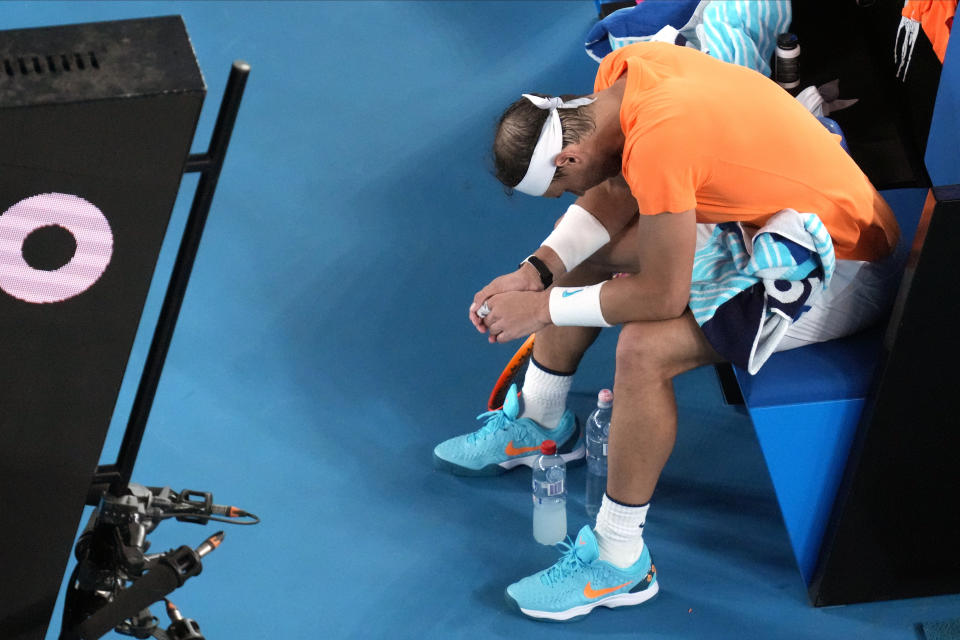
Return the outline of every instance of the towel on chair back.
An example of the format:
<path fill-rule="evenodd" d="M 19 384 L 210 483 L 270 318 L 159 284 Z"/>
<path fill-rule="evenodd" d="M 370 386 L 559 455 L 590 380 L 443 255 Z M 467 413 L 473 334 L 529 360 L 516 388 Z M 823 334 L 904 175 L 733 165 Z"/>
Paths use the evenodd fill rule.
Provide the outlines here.
<path fill-rule="evenodd" d="M 764 226 L 752 234 L 739 223 L 730 222 L 717 225 L 710 239 L 695 255 L 691 287 L 690 308 L 709 341 L 716 351 L 733 363 L 754 375 L 774 351 L 788 329 L 809 308 L 828 285 L 836 263 L 831 237 L 818 216 L 786 209 L 772 216 Z"/>
<path fill-rule="evenodd" d="M 614 12 L 594 25 L 587 35 L 585 45 L 587 54 L 598 62 L 611 51 L 633 43 L 654 40 L 671 42 L 696 48 L 718 59 L 750 68 L 770 77 L 771 71 L 769 62 L 776 46 L 777 36 L 788 29 L 792 19 L 792 5 L 790 0 L 699 0 L 645 0 L 634 7 L 624 8 Z M 671 38 L 665 38 L 667 27 L 672 27 Z"/>

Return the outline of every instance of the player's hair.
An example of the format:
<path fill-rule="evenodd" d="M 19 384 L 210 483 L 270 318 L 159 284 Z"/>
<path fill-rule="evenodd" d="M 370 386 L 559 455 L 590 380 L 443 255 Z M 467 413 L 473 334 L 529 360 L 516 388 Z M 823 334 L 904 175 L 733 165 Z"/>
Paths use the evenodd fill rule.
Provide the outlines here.
<path fill-rule="evenodd" d="M 498 180 L 505 185 L 507 193 L 512 193 L 514 187 L 521 182 L 526 172 L 541 131 L 549 114 L 549 110 L 539 108 L 525 98 L 521 98 L 509 106 L 501 116 L 496 127 L 493 145 L 495 175 Z M 595 122 L 589 110 L 590 104 L 573 109 L 559 109 L 563 134 L 563 147 L 579 142 L 582 136 L 594 130 Z M 574 95 L 562 95 L 561 98 L 566 101 L 579 97 Z M 563 177 L 563 168 L 558 166 L 555 177 Z M 531 94 L 542 97 L 551 97 L 544 94 L 535 93 Z"/>

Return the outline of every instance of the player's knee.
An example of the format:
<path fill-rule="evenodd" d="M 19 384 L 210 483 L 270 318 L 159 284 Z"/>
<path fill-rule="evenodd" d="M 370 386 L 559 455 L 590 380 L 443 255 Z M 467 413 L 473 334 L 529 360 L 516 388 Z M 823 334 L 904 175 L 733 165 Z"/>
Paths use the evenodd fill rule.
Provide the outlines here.
<path fill-rule="evenodd" d="M 669 349 L 662 336 L 648 323 L 625 323 L 621 329 L 616 352 L 616 364 L 617 376 L 626 375 L 636 379 L 662 380 L 668 377 L 672 367 L 669 361 Z"/>

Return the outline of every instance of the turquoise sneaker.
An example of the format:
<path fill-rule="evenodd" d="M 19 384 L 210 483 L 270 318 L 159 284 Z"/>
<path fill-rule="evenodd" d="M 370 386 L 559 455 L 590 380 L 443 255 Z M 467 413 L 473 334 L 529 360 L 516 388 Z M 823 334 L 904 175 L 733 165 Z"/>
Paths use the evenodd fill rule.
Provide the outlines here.
<path fill-rule="evenodd" d="M 540 444 L 548 438 L 557 442 L 557 451 L 566 462 L 583 459 L 585 455 L 585 446 L 582 430 L 575 415 L 569 410 L 565 411 L 557 427 L 553 429 L 545 429 L 530 418 L 518 418 L 519 408 L 516 385 L 512 385 L 506 396 L 505 404 L 502 409 L 481 414 L 477 419 L 483 421 L 483 426 L 477 431 L 446 440 L 434 449 L 434 463 L 437 468 L 459 475 L 476 476 L 486 476 L 497 475 L 520 465 L 531 467 L 539 454 Z"/>
<path fill-rule="evenodd" d="M 510 605 L 520 610 L 526 616 L 545 621 L 570 621 L 582 618 L 599 606 L 610 608 L 640 604 L 654 597 L 659 590 L 656 572 L 646 543 L 640 557 L 634 565 L 624 569 L 600 560 L 596 537 L 588 524 L 581 529 L 575 543 L 560 543 L 567 549 L 560 560 L 551 567 L 509 586 L 506 591 L 506 599 Z"/>

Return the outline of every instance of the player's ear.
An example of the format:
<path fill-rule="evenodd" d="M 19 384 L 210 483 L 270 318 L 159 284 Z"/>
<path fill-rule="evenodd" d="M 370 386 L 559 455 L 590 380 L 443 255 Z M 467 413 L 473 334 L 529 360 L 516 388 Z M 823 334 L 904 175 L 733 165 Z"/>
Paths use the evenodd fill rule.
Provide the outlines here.
<path fill-rule="evenodd" d="M 582 162 L 583 158 L 578 145 L 574 144 L 570 144 L 563 148 L 559 154 L 555 157 L 555 166 L 560 167 L 575 164 Z"/>

